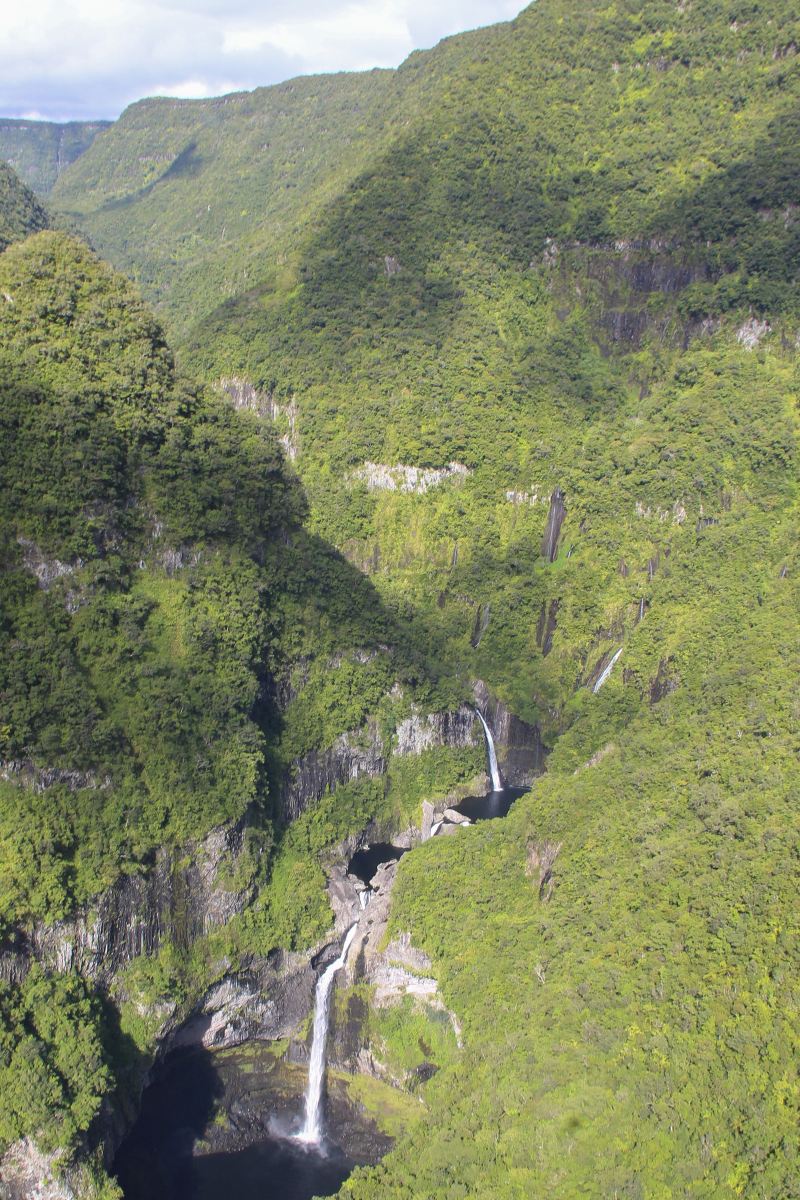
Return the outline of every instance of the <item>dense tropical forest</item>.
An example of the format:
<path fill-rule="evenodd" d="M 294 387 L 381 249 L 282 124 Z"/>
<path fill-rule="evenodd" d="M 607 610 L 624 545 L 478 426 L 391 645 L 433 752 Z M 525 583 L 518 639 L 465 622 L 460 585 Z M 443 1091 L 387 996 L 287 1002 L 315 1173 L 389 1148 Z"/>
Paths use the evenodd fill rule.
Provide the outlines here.
<path fill-rule="evenodd" d="M 0 158 L 9 164 L 21 180 L 43 198 L 48 196 L 60 174 L 86 150 L 94 139 L 111 122 L 101 121 L 48 122 L 41 120 L 0 118 Z"/>
<path fill-rule="evenodd" d="M 0 164 L 0 371 L 3 485 L 0 512 L 0 936 L 16 955 L 126 879 L 142 879 L 220 826 L 245 830 L 229 886 L 246 900 L 219 926 L 168 938 L 106 979 L 42 959 L 0 981 L 0 1149 L 25 1136 L 79 1167 L 85 1195 L 118 1195 L 102 1167 L 102 1111 L 132 1106 L 157 1043 L 159 1005 L 186 1018 L 210 985 L 256 954 L 319 947 L 333 923 L 325 885 L 332 852 L 373 823 L 390 833 L 421 822 L 422 803 L 464 786 L 483 769 L 481 749 L 443 746 L 397 755 L 398 726 L 412 714 L 454 711 L 481 685 L 541 735 L 547 767 L 505 819 L 427 842 L 400 861 L 389 926 L 428 954 L 445 1003 L 461 1023 L 463 1046 L 443 1042 L 419 1112 L 380 1165 L 355 1171 L 342 1193 L 357 1198 L 586 1196 L 784 1198 L 800 1194 L 797 957 L 798 731 L 798 351 L 800 347 L 800 21 L 785 0 L 536 1 L 513 22 L 449 39 L 392 71 L 311 78 L 210 101 L 143 100 L 92 139 L 38 198 Z M 328 786 L 298 813 L 285 799 L 297 765 L 343 744 L 373 747 L 381 769 Z M 417 1017 L 408 1004 L 385 1035 L 390 1046 L 414 1046 Z M 44 171 L 49 142 L 23 144 Z"/>

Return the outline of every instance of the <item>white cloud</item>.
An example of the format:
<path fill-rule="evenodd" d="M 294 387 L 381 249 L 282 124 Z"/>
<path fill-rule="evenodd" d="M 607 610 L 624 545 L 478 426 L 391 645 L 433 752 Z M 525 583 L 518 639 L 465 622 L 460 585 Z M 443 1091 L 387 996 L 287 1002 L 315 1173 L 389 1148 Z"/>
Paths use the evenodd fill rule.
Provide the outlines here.
<path fill-rule="evenodd" d="M 126 103 L 146 95 L 206 96 L 272 83 L 302 73 L 397 65 L 414 48 L 426 46 L 451 33 L 516 15 L 523 0 L 295 0 L 107 0 L 26 0 L 4 10 L 0 40 L 0 115 L 42 114 L 51 118 L 115 116 Z"/>
<path fill-rule="evenodd" d="M 301 12 L 292 19 L 247 26 L 226 32 L 222 49 L 228 54 L 251 53 L 269 46 L 291 57 L 301 58 L 307 70 L 356 69 L 366 66 L 393 65 L 414 48 L 408 24 L 397 2 L 345 3 L 332 13 L 309 16 Z"/>
<path fill-rule="evenodd" d="M 152 95 L 182 99 L 203 99 L 237 90 L 238 85 L 234 80 L 220 86 L 207 80 L 191 79 L 173 82 L 156 84 L 152 90 Z"/>

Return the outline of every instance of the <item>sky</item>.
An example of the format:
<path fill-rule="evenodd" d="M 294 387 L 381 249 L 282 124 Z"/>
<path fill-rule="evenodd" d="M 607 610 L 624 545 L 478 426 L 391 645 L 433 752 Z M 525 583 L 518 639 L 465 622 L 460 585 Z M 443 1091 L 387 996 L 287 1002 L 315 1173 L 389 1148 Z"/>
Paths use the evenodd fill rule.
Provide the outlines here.
<path fill-rule="evenodd" d="M 525 0 L 10 0 L 0 25 L 0 116 L 56 120 L 115 118 L 127 104 L 144 96 L 206 97 L 282 81 L 299 74 L 396 66 L 414 49 L 429 47 L 449 34 L 514 17 L 525 5 Z"/>

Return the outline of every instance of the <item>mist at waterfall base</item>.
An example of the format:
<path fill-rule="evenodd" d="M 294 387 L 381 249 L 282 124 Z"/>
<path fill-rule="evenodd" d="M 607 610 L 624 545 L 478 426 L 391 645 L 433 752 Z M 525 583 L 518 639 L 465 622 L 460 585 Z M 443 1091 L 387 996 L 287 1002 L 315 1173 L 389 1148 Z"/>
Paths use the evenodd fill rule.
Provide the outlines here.
<path fill-rule="evenodd" d="M 326 1139 L 324 1148 L 301 1143 L 296 1136 L 304 1121 L 306 1064 L 288 1064 L 270 1057 L 268 1045 L 254 1043 L 237 1051 L 217 1053 L 197 1048 L 175 1052 L 167 1058 L 142 1096 L 141 1115 L 120 1148 L 113 1167 L 127 1200 L 298 1200 L 334 1195 L 357 1164 L 379 1161 L 391 1143 L 369 1121 L 343 1099 L 344 1090 L 334 1086 L 326 1104 Z M 258 1056 L 269 1065 L 262 1069 Z"/>

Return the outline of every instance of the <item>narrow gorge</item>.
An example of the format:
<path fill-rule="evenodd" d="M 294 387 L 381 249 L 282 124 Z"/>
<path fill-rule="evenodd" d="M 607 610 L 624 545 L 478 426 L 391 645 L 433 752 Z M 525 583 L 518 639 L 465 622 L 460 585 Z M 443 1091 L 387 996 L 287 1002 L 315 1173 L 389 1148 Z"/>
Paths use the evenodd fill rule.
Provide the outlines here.
<path fill-rule="evenodd" d="M 198 1018 L 194 1016 L 165 1042 L 164 1053 L 143 1096 L 140 1116 L 118 1150 L 114 1165 L 129 1200 L 142 1200 L 158 1177 L 164 1200 L 219 1195 L 220 1160 L 224 1160 L 227 1184 L 246 1200 L 251 1196 L 298 1200 L 334 1193 L 355 1165 L 377 1161 L 390 1145 L 384 1112 L 414 1104 L 408 1082 L 393 1078 L 375 1057 L 365 1012 L 349 1007 L 335 1019 L 334 1078 L 329 1078 L 327 1047 L 338 974 L 346 972 L 350 994 L 367 983 L 380 1006 L 402 1004 L 407 997 L 431 1014 L 442 1012 L 435 979 L 417 974 L 431 965 L 407 940 L 383 949 L 395 872 L 400 858 L 444 829 L 453 832 L 478 820 L 501 816 L 525 789 L 503 789 L 492 732 L 479 709 L 474 709 L 484 735 L 490 793 L 425 813 L 426 828 L 407 829 L 399 840 L 407 845 L 364 842 L 346 862 L 333 863 L 328 885 L 338 925 L 347 927 L 340 942 L 323 948 L 305 969 L 317 978 L 311 997 L 299 971 L 282 981 L 310 1002 L 294 1010 L 296 1023 L 287 1040 L 264 1041 L 269 1032 L 250 1023 L 237 1052 L 217 1048 L 237 1042 L 221 1011 L 213 1014 L 201 1042 L 213 1052 L 191 1049 Z M 348 1084 L 360 1074 L 382 1087 L 367 1106 L 346 1098 Z M 263 993 L 240 999 L 240 1021 L 246 1010 L 274 1003 L 274 985 L 262 976 Z M 303 1025 L 311 1020 L 311 1045 L 300 1039 Z M 457 1017 L 451 1016 L 454 1031 L 460 1037 Z"/>

